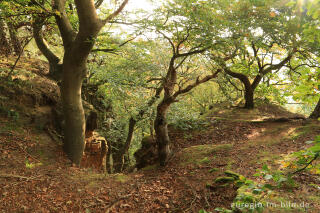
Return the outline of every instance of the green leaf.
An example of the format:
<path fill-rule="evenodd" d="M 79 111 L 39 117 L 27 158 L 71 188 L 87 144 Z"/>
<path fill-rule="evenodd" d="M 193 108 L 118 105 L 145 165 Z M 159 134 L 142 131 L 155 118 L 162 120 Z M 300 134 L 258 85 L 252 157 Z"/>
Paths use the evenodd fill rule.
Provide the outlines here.
<path fill-rule="evenodd" d="M 267 165 L 265 163 L 262 168 L 262 170 L 266 171 L 270 171 Z"/>
<path fill-rule="evenodd" d="M 257 188 L 253 190 L 252 193 L 255 194 L 262 194 L 260 193 L 264 190 Z"/>
<path fill-rule="evenodd" d="M 309 144 L 311 144 L 315 142 L 313 141 L 307 141 L 304 143 Z"/>
<path fill-rule="evenodd" d="M 264 179 L 269 180 L 273 178 L 273 176 L 269 174 L 267 174 L 264 178 Z"/>
<path fill-rule="evenodd" d="M 273 190 L 274 188 L 275 187 L 270 184 L 264 184 L 263 187 L 267 189 Z"/>

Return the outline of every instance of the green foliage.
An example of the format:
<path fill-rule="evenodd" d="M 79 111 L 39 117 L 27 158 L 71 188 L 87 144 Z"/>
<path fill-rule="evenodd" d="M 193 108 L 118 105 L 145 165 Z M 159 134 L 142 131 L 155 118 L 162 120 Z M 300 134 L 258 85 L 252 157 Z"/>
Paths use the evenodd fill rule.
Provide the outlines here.
<path fill-rule="evenodd" d="M 33 163 L 31 162 L 30 164 L 29 160 L 26 160 L 25 163 L 26 168 L 31 169 L 35 168 L 36 167 L 43 165 L 42 164 L 41 162 L 37 163 Z"/>
<path fill-rule="evenodd" d="M 312 144 L 312 146 L 308 148 L 307 149 L 292 153 L 289 159 L 289 160 L 283 162 L 283 163 L 287 169 L 292 170 L 288 173 L 292 174 L 296 171 L 300 172 L 304 171 L 308 171 L 314 174 L 320 174 L 320 165 L 319 163 L 313 164 L 313 162 L 319 158 L 320 152 L 320 136 L 316 136 L 316 137 L 313 141 L 309 141 L 305 142 L 308 144 Z M 296 170 L 292 171 L 294 169 Z"/>
<path fill-rule="evenodd" d="M 292 174 L 285 174 L 283 171 L 277 170 L 274 171 L 270 169 L 267 165 L 265 165 L 261 168 L 263 169 L 259 169 L 258 172 L 253 176 L 262 177 L 269 183 L 265 184 L 270 188 L 273 188 L 278 187 L 276 188 L 287 187 L 294 187 L 295 185 L 295 183 L 292 177 Z"/>
<path fill-rule="evenodd" d="M 237 195 L 233 202 L 231 206 L 231 210 L 223 208 L 215 208 L 216 211 L 225 213 L 230 212 L 246 212 L 250 213 L 257 212 L 263 212 L 265 204 L 263 200 L 266 195 L 271 193 L 270 189 L 271 189 L 270 185 L 266 184 L 259 184 L 238 174 L 231 171 L 226 171 L 225 173 L 229 179 L 225 177 L 219 178 L 222 180 L 227 180 L 233 182 L 237 188 L 238 186 Z"/>
<path fill-rule="evenodd" d="M 198 106 L 200 105 L 195 104 L 195 102 L 192 97 L 186 97 L 186 98 L 176 103 L 172 104 L 172 105 L 168 114 L 168 122 L 174 126 L 176 128 L 184 130 L 200 130 L 204 128 L 208 125 L 208 121 L 205 119 L 201 118 L 200 112 L 202 108 Z"/>
<path fill-rule="evenodd" d="M 13 109 L 8 109 L 7 107 L 3 106 L 0 103 L 0 113 L 5 114 L 8 118 L 13 120 L 14 121 L 18 121 L 20 117 L 20 116 L 19 112 L 18 112 Z"/>
<path fill-rule="evenodd" d="M 223 213 L 230 213 L 234 212 L 231 210 L 219 207 L 214 209 L 216 210 L 215 211 Z"/>

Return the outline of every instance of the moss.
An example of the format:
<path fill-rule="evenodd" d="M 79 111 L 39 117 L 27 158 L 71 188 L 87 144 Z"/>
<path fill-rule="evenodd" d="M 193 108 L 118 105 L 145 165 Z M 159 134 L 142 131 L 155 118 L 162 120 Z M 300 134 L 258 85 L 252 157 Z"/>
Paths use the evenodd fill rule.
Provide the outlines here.
<path fill-rule="evenodd" d="M 160 167 L 158 166 L 160 165 L 155 164 L 153 165 L 149 165 L 141 169 L 143 171 L 147 171 L 154 170 Z"/>
<path fill-rule="evenodd" d="M 116 174 L 114 177 L 115 180 L 119 182 L 123 183 L 127 182 L 130 178 L 130 177 L 124 174 Z"/>
<path fill-rule="evenodd" d="M 100 183 L 97 181 L 93 181 L 89 182 L 86 186 L 86 188 L 91 188 L 92 189 L 101 187 L 101 183 Z"/>
<path fill-rule="evenodd" d="M 274 154 L 268 151 L 263 151 L 257 155 L 259 157 L 252 162 L 254 164 L 260 163 L 258 164 L 264 164 L 268 162 L 273 162 L 280 159 L 282 157 L 278 154 Z"/>
<path fill-rule="evenodd" d="M 198 162 L 201 164 L 205 164 L 210 162 L 210 159 L 207 157 L 204 158 Z"/>
<path fill-rule="evenodd" d="M 228 183 L 236 181 L 235 180 L 235 178 L 234 177 L 230 177 L 226 176 L 227 177 L 220 177 L 216 178 L 214 182 L 217 183 Z"/>
<path fill-rule="evenodd" d="M 214 159 L 214 154 L 218 152 L 230 150 L 233 146 L 232 144 L 223 144 L 221 145 L 202 145 L 194 146 L 186 148 L 182 151 L 182 159 L 181 163 L 182 165 L 195 164 L 203 164 L 208 163 Z"/>
<path fill-rule="evenodd" d="M 320 203 L 320 196 L 316 196 L 312 195 L 314 196 L 307 196 L 307 199 L 316 203 Z"/>
<path fill-rule="evenodd" d="M 217 168 L 213 168 L 208 171 L 211 173 L 213 173 L 220 170 Z"/>
<path fill-rule="evenodd" d="M 232 177 L 236 180 L 238 180 L 239 179 L 241 175 L 229 170 L 228 170 L 224 172 L 227 176 Z"/>
<path fill-rule="evenodd" d="M 231 170 L 233 165 L 235 161 L 231 158 L 229 158 L 227 162 L 228 162 L 226 167 L 224 167 L 228 170 Z"/>
<path fill-rule="evenodd" d="M 10 132 L 14 131 L 15 133 L 22 134 L 24 131 L 23 127 L 22 129 L 22 124 L 19 122 L 9 122 L 5 123 L 5 125 L 1 127 L 0 132 L 1 134 L 5 133 L 6 134 L 10 134 Z"/>
<path fill-rule="evenodd" d="M 319 125 L 314 124 L 310 124 L 305 126 L 295 129 L 297 130 L 291 135 L 290 139 L 295 140 L 299 138 L 300 137 L 307 135 L 314 130 L 318 129 L 319 127 Z"/>

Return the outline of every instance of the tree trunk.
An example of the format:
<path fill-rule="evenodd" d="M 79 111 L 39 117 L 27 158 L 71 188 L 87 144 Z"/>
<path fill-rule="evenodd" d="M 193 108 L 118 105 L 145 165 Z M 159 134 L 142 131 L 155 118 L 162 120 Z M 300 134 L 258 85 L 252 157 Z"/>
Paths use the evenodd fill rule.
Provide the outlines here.
<path fill-rule="evenodd" d="M 243 106 L 247 109 L 253 109 L 254 107 L 254 90 L 251 85 L 245 85 L 245 106 Z"/>
<path fill-rule="evenodd" d="M 156 139 L 158 147 L 158 154 L 159 158 L 160 166 L 165 166 L 171 153 L 170 144 L 170 137 L 169 139 L 167 124 L 166 119 L 166 115 L 169 108 L 170 104 L 164 100 L 158 105 L 157 109 L 157 113 L 154 125 L 154 127 L 156 134 Z"/>
<path fill-rule="evenodd" d="M 85 116 L 83 107 L 82 103 L 81 92 L 82 81 L 86 70 L 85 61 L 82 62 L 78 61 L 79 62 L 74 61 L 71 54 L 67 52 L 64 57 L 63 70 L 63 74 L 61 92 L 62 102 L 64 113 L 65 118 L 64 139 L 64 146 L 65 150 L 72 162 L 79 166 L 82 156 L 84 150 L 85 140 Z"/>
<path fill-rule="evenodd" d="M 6 35 L 6 31 L 5 26 L 3 20 L 0 19 L 0 54 L 3 54 L 7 56 L 7 57 L 11 54 L 11 50 L 10 45 L 8 39 Z"/>
<path fill-rule="evenodd" d="M 125 144 L 119 151 L 119 153 L 115 158 L 114 164 L 114 168 L 116 172 L 122 172 L 124 168 L 125 160 L 125 155 L 127 154 L 130 147 L 133 136 L 135 126 L 137 122 L 132 116 L 129 121 L 128 135 L 127 136 Z"/>
<path fill-rule="evenodd" d="M 245 106 L 243 106 L 247 109 L 253 109 L 254 107 L 254 91 L 261 79 L 256 79 L 252 85 L 249 80 L 249 79 L 246 75 L 239 73 L 233 72 L 227 68 L 225 68 L 225 72 L 229 75 L 240 80 L 243 84 L 245 87 Z"/>
<path fill-rule="evenodd" d="M 320 116 L 320 100 L 319 100 L 314 110 L 309 117 L 310 118 L 314 119 L 318 119 Z"/>
<path fill-rule="evenodd" d="M 17 31 L 14 25 L 10 23 L 8 23 L 10 37 L 11 43 L 12 46 L 16 55 L 18 55 L 22 53 L 23 55 L 23 50 L 22 45 L 17 35 Z"/>
<path fill-rule="evenodd" d="M 106 172 L 110 174 L 113 173 L 113 165 L 111 164 L 112 152 L 113 152 L 111 143 L 108 139 L 107 141 L 108 151 L 106 155 Z"/>

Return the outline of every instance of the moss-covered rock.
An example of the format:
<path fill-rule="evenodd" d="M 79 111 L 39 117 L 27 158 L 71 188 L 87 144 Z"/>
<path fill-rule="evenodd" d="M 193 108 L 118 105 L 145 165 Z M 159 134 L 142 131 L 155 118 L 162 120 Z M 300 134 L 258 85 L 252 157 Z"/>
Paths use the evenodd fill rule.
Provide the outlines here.
<path fill-rule="evenodd" d="M 228 177 L 231 177 L 235 179 L 235 180 L 239 180 L 239 179 L 241 175 L 229 170 L 228 170 L 224 172 Z"/>
<path fill-rule="evenodd" d="M 158 161 L 157 146 L 156 142 L 154 138 L 150 136 L 146 136 L 148 137 L 144 137 L 141 142 L 141 148 L 137 150 L 134 154 L 134 156 L 136 160 L 136 167 L 139 169 L 144 168 L 144 167 L 156 164 Z"/>
<path fill-rule="evenodd" d="M 226 176 L 222 177 L 220 177 L 216 178 L 214 182 L 216 183 L 223 184 L 233 182 L 235 181 L 235 178 Z"/>

